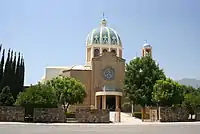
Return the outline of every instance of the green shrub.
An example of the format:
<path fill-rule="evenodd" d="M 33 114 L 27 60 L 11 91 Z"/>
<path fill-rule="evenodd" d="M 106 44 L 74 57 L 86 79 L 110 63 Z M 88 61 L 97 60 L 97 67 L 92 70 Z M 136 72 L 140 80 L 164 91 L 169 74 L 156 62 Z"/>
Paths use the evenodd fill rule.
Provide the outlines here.
<path fill-rule="evenodd" d="M 131 110 L 132 106 L 132 105 L 127 103 L 123 103 L 125 104 L 122 104 L 121 110 L 124 112 L 131 112 L 132 108 Z"/>
<path fill-rule="evenodd" d="M 131 115 L 134 117 L 141 119 L 142 117 L 142 112 L 135 112 Z"/>
<path fill-rule="evenodd" d="M 19 93 L 19 94 L 16 100 L 15 105 L 23 106 L 26 105 L 38 106 L 39 104 L 39 106 L 44 105 L 47 107 L 49 106 L 52 107 L 52 105 L 57 106 L 58 103 L 57 98 L 56 91 L 55 93 L 54 88 L 48 85 L 43 84 L 39 83 L 39 84 L 32 86 L 31 86 L 28 88 L 23 92 Z M 37 108 L 36 106 L 35 108 Z"/>
<path fill-rule="evenodd" d="M 69 112 L 65 112 L 66 119 L 67 118 L 75 118 L 75 116 L 76 118 L 75 113 Z"/>

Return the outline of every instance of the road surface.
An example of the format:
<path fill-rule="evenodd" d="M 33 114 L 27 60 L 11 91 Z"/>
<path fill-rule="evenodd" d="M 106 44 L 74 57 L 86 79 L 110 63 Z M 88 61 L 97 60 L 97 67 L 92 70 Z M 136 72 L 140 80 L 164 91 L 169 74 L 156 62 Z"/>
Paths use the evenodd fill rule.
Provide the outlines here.
<path fill-rule="evenodd" d="M 73 124 L 69 125 L 69 124 L 66 125 L 48 124 L 5 124 L 1 123 L 0 126 L 0 134 L 198 134 L 200 130 L 200 123 L 194 124 L 196 123 L 186 124 L 180 124 L 176 123 L 172 124 L 146 124 L 130 125 L 116 124 L 118 125 L 102 124 L 88 124 L 90 125 L 84 124 Z"/>

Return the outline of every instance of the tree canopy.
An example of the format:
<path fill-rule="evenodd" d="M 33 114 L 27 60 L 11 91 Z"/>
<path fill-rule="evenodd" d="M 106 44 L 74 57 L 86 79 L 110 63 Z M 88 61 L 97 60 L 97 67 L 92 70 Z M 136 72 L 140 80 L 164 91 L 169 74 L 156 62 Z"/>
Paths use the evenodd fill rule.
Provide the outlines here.
<path fill-rule="evenodd" d="M 132 60 L 127 64 L 126 63 L 125 78 L 124 84 L 125 86 L 125 90 L 127 93 L 131 101 L 137 104 L 139 104 L 143 107 L 146 105 L 153 105 L 152 98 L 153 87 L 157 80 L 163 79 L 167 78 L 166 77 L 162 69 L 160 69 L 158 64 L 149 56 L 146 56 L 142 57 L 138 57 Z"/>
<path fill-rule="evenodd" d="M 12 106 L 14 102 L 14 99 L 10 91 L 10 88 L 7 86 L 3 88 L 1 93 L 0 94 L 0 106 Z"/>
<path fill-rule="evenodd" d="M 184 96 L 184 100 L 182 104 L 182 106 L 186 108 L 190 114 L 194 114 L 196 112 L 197 108 L 200 108 L 200 92 L 197 88 L 197 90 L 192 90 L 194 91 L 185 94 Z"/>
<path fill-rule="evenodd" d="M 36 105 L 39 106 L 37 105 L 42 105 L 46 107 L 46 106 L 48 107 L 57 106 L 57 98 L 56 94 L 54 90 L 51 86 L 39 83 L 39 84 L 31 86 L 28 88 L 23 92 L 19 93 L 19 94 L 16 101 L 16 105 L 24 106 L 29 105 L 34 105 L 32 106 Z"/>
<path fill-rule="evenodd" d="M 181 104 L 184 99 L 184 95 L 183 86 L 179 84 L 175 81 L 169 78 L 165 79 L 167 80 L 158 80 L 154 86 L 154 88 L 152 94 L 152 101 L 153 101 L 159 105 L 160 106 L 171 106 L 177 104 Z"/>
<path fill-rule="evenodd" d="M 69 106 L 69 105 L 73 105 L 79 103 L 81 103 L 85 100 L 84 99 L 86 96 L 85 88 L 83 84 L 79 81 L 75 79 L 70 77 L 58 76 L 58 77 L 51 79 L 53 80 L 47 81 L 47 85 L 49 85 L 53 87 L 55 89 L 57 97 L 58 103 L 62 104 L 66 112 Z"/>

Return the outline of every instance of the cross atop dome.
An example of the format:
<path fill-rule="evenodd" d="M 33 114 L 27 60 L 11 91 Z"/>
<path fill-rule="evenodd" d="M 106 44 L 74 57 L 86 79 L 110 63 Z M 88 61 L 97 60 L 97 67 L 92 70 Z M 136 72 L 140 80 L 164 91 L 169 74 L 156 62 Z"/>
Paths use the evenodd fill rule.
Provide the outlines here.
<path fill-rule="evenodd" d="M 104 11 L 103 13 L 103 17 L 101 21 L 101 25 L 104 26 L 108 25 L 107 24 L 107 22 L 104 15 Z"/>

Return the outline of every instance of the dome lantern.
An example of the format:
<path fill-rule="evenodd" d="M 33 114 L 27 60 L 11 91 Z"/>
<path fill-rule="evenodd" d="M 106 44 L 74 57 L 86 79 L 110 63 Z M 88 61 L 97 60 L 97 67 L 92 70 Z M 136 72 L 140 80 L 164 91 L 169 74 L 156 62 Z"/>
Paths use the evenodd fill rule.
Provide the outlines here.
<path fill-rule="evenodd" d="M 147 41 L 146 39 L 145 42 L 143 46 L 145 48 L 151 48 L 152 47 Z"/>
<path fill-rule="evenodd" d="M 107 24 L 106 18 L 105 20 L 104 17 L 101 21 L 101 26 L 106 26 Z"/>

